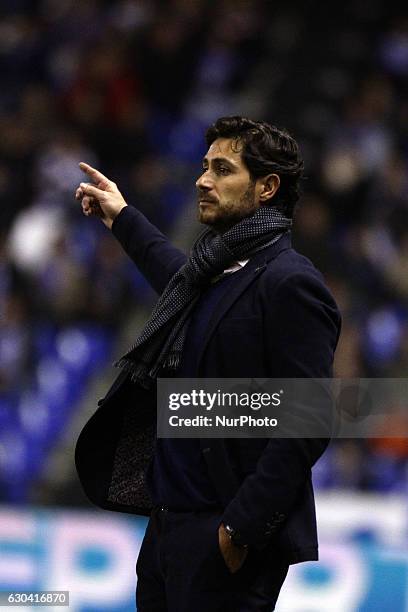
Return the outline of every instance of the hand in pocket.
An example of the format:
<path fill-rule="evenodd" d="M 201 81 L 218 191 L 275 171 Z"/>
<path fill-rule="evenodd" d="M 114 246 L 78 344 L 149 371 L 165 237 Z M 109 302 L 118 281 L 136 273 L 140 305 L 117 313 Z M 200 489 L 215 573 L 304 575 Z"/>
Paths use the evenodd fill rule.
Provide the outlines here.
<path fill-rule="evenodd" d="M 232 574 L 236 573 L 243 565 L 248 553 L 248 549 L 234 544 L 221 523 L 218 530 L 218 538 L 220 551 L 227 567 Z"/>

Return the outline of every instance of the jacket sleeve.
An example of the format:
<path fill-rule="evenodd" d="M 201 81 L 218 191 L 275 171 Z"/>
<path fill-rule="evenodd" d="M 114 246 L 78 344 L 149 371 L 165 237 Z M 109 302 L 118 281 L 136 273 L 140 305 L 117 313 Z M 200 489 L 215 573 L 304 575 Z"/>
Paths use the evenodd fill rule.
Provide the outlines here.
<path fill-rule="evenodd" d="M 134 262 L 156 292 L 161 294 L 171 278 L 187 260 L 187 256 L 173 245 L 142 213 L 132 206 L 124 207 L 114 221 L 112 227 L 112 232 L 126 252 Z"/>
<path fill-rule="evenodd" d="M 277 287 L 266 282 L 261 293 L 264 310 L 265 334 L 268 353 L 266 357 L 271 364 L 271 375 L 275 378 L 330 378 L 332 374 L 332 364 L 340 327 L 340 316 L 334 301 L 324 284 L 317 275 L 308 272 L 296 274 L 280 282 Z M 310 476 L 311 468 L 325 450 L 329 440 L 325 438 L 275 438 L 269 440 L 257 464 L 255 472 L 246 477 L 235 496 L 225 510 L 222 521 L 231 526 L 240 533 L 243 542 L 261 550 L 290 515 Z M 307 407 L 312 415 L 314 407 Z"/>

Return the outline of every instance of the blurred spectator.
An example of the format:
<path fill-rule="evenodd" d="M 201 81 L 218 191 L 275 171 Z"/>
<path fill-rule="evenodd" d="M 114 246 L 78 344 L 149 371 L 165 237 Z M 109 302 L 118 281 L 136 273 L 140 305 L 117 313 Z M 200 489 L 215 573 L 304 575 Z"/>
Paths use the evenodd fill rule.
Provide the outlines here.
<path fill-rule="evenodd" d="M 3 315 L 0 321 L 0 392 L 7 392 L 14 387 L 24 382 L 24 373 L 29 366 L 32 365 L 32 356 L 30 353 L 30 344 L 29 321 L 26 304 L 20 295 L 14 294 L 9 294 L 5 300 Z"/>

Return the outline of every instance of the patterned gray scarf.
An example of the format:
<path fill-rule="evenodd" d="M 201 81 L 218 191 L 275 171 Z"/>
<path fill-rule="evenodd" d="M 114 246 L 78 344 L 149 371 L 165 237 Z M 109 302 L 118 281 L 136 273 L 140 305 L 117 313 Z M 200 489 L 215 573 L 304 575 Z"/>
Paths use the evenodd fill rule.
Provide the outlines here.
<path fill-rule="evenodd" d="M 175 371 L 179 367 L 188 325 L 188 321 L 194 307 L 202 292 L 210 285 L 212 280 L 237 260 L 250 258 L 254 254 L 276 242 L 292 225 L 292 220 L 286 217 L 274 207 L 261 206 L 255 214 L 240 221 L 222 235 L 216 233 L 211 229 L 205 229 L 193 246 L 189 260 L 173 275 L 158 301 L 147 323 L 135 343 L 115 365 L 130 372 L 132 381 L 137 382 L 148 389 L 156 378 L 160 370 L 166 369 Z"/>

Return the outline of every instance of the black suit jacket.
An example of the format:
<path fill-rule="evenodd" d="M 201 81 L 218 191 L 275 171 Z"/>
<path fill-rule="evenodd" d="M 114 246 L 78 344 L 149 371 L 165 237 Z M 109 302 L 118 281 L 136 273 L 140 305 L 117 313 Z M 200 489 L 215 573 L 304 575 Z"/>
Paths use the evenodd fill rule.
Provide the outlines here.
<path fill-rule="evenodd" d="M 237 282 L 221 298 L 213 314 L 199 355 L 197 377 L 331 378 L 333 358 L 340 330 L 340 317 L 337 307 L 320 274 L 309 261 L 291 248 L 290 233 L 286 233 L 278 242 L 254 255 L 237 277 Z M 201 445 L 208 468 L 209 476 L 218 492 L 220 504 L 224 509 L 223 520 L 238 530 L 249 545 L 261 549 L 270 542 L 290 563 L 317 559 L 317 539 L 311 468 L 327 446 L 328 439 L 273 439 L 202 440 Z M 155 392 L 145 390 L 130 382 L 127 374 L 122 371 L 79 436 L 76 451 L 77 470 L 84 489 L 91 501 L 103 508 L 149 515 L 151 504 L 145 484 L 145 473 L 154 451 L 156 403 Z M 177 249 L 136 209 L 127 206 L 116 218 L 112 230 L 126 251 L 159 294 L 163 291 L 171 277 L 186 262 L 186 255 Z"/>

